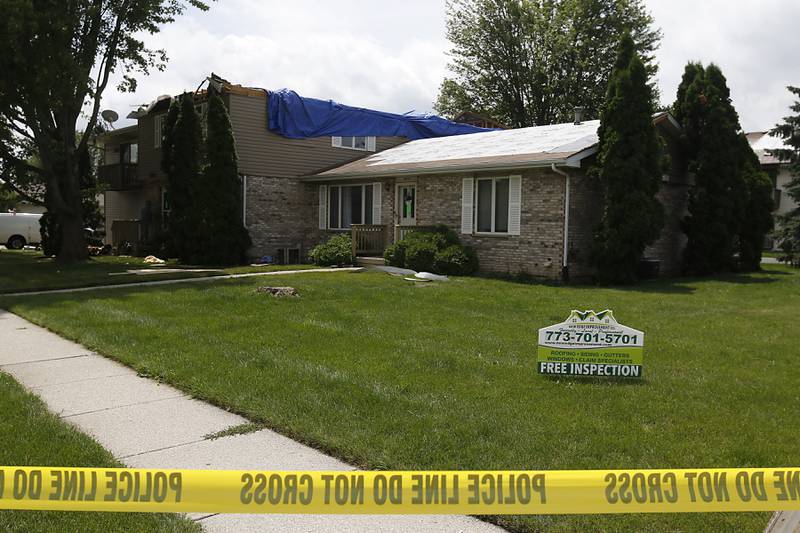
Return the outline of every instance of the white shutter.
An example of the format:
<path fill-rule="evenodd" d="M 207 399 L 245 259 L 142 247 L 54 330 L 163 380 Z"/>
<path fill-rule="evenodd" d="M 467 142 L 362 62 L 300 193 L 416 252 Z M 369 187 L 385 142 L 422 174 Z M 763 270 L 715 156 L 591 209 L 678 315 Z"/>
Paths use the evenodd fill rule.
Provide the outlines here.
<path fill-rule="evenodd" d="M 382 183 L 373 183 L 372 192 L 373 196 L 372 201 L 372 218 L 373 224 L 381 224 L 382 212 L 381 197 L 382 199 Z"/>
<path fill-rule="evenodd" d="M 366 147 L 367 151 L 371 151 L 372 152 L 376 151 L 376 137 L 374 136 L 369 136 L 367 137 L 366 138 Z"/>
<path fill-rule="evenodd" d="M 473 212 L 474 182 L 473 178 L 462 178 L 462 199 L 461 206 L 462 210 L 461 217 L 461 234 L 472 234 L 473 230 Z"/>
<path fill-rule="evenodd" d="M 342 145 L 342 137 L 340 136 L 332 136 L 331 138 L 333 147 L 341 147 Z"/>
<path fill-rule="evenodd" d="M 510 176 L 509 183 L 509 209 L 508 234 L 513 235 L 520 235 L 521 217 L 521 176 L 516 175 L 514 176 Z"/>
<path fill-rule="evenodd" d="M 327 186 L 321 184 L 319 187 L 319 226 L 318 224 L 319 229 L 327 229 Z"/>

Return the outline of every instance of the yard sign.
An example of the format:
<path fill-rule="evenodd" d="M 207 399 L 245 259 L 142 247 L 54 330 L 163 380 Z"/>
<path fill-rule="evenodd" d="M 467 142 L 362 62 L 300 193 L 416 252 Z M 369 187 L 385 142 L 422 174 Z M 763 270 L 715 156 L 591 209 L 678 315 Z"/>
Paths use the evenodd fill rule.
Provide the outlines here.
<path fill-rule="evenodd" d="M 643 350 L 644 333 L 618 323 L 610 310 L 599 312 L 573 310 L 565 322 L 539 329 L 537 366 L 539 374 L 554 375 L 617 377 L 640 378 L 642 374 Z"/>

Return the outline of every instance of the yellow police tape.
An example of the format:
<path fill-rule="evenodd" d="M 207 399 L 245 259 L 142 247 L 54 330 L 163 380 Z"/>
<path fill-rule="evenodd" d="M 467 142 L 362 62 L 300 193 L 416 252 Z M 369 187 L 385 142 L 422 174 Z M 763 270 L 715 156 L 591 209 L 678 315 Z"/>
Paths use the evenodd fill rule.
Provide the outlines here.
<path fill-rule="evenodd" d="M 800 468 L 541 471 L 233 471 L 27 467 L 0 467 L 0 509 L 139 512 L 374 514 L 560 514 L 764 511 L 800 509 Z"/>

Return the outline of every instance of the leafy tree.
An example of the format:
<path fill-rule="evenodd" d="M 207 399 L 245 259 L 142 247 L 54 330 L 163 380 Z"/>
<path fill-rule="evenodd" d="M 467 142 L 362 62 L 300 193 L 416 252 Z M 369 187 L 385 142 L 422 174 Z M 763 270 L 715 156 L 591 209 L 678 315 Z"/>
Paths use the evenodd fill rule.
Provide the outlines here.
<path fill-rule="evenodd" d="M 435 107 L 441 114 L 450 115 L 465 108 L 486 114 L 513 127 L 521 127 L 569 121 L 576 106 L 585 106 L 588 118 L 597 117 L 604 100 L 606 86 L 615 57 L 618 38 L 626 30 L 630 30 L 649 78 L 657 71 L 654 55 L 662 34 L 652 27 L 653 21 L 641 0 L 551 0 L 528 1 L 510 0 L 450 0 L 447 5 L 447 35 L 452 44 L 450 69 L 453 76 L 444 80 Z"/>
<path fill-rule="evenodd" d="M 44 199 L 48 209 L 59 221 L 62 241 L 57 260 L 67 263 L 84 259 L 87 254 L 82 228 L 82 191 L 80 183 L 79 162 L 88 149 L 90 136 L 76 136 L 76 123 L 85 106 L 90 110 L 85 131 L 94 131 L 98 118 L 102 96 L 113 73 L 118 70 L 126 72 L 119 90 L 135 91 L 136 82 L 131 73 L 140 72 L 147 74 L 150 68 L 162 69 L 166 58 L 164 51 L 147 49 L 140 36 L 158 32 L 160 26 L 173 21 L 189 5 L 205 10 L 207 6 L 199 0 L 78 0 L 72 1 L 22 0 L 4 0 L 0 20 L 0 72 L 0 173 L 5 183 L 29 172 L 37 174 L 46 188 Z M 41 166 L 27 163 L 31 145 L 38 154 Z"/>
<path fill-rule="evenodd" d="M 192 262 L 197 259 L 202 243 L 198 242 L 197 234 L 201 229 L 201 211 L 195 204 L 197 197 L 197 187 L 202 168 L 202 134 L 200 118 L 195 108 L 194 95 L 188 92 L 173 100 L 167 117 L 168 123 L 174 119 L 173 127 L 166 129 L 162 145 L 163 156 L 162 163 L 167 175 L 167 189 L 171 205 L 169 231 L 172 250 L 183 262 Z"/>
<path fill-rule="evenodd" d="M 630 283 L 636 280 L 639 262 L 646 247 L 658 238 L 663 222 L 663 208 L 656 196 L 661 182 L 661 146 L 653 121 L 652 91 L 649 86 L 646 68 L 635 50 L 635 44 L 629 33 L 625 33 L 620 41 L 618 55 L 609 81 L 605 103 L 602 109 L 596 173 L 599 177 L 604 191 L 604 206 L 602 219 L 596 235 L 593 256 L 599 281 L 607 283 Z"/>
<path fill-rule="evenodd" d="M 0 212 L 7 212 L 11 210 L 16 208 L 20 201 L 19 195 L 12 190 L 4 184 L 0 184 Z"/>
<path fill-rule="evenodd" d="M 686 253 L 686 267 L 689 272 L 702 275 L 733 269 L 740 221 L 747 201 L 747 194 L 743 176 L 739 136 L 741 132 L 736 112 L 732 105 L 726 81 L 720 69 L 714 63 L 705 68 L 698 64 L 689 63 L 686 68 L 682 82 L 678 90 L 678 98 L 673 107 L 684 131 L 684 147 L 695 182 L 690 192 L 688 208 L 689 214 L 681 224 L 688 238 Z"/>
<path fill-rule="evenodd" d="M 245 259 L 247 250 L 252 245 L 247 229 L 243 226 L 241 198 L 241 180 L 238 172 L 237 155 L 229 116 L 222 98 L 214 91 L 210 91 L 207 118 L 206 155 L 206 165 L 198 185 L 196 208 L 203 221 L 196 229 L 203 236 L 198 240 L 202 245 L 198 262 L 215 265 L 240 263 Z"/>
<path fill-rule="evenodd" d="M 739 246 L 739 268 L 746 271 L 759 271 L 766 234 L 773 229 L 773 185 L 770 178 L 761 168 L 758 157 L 752 149 L 745 135 L 741 134 L 739 138 L 740 162 L 745 193 L 743 215 L 740 219 L 738 240 Z"/>
<path fill-rule="evenodd" d="M 771 154 L 788 163 L 792 179 L 784 191 L 795 201 L 796 205 L 792 211 L 781 216 L 779 220 L 780 228 L 778 237 L 783 241 L 784 247 L 797 252 L 800 248 L 800 103 L 800 99 L 796 99 L 789 109 L 796 114 L 785 117 L 783 122 L 770 131 L 770 135 L 783 139 L 786 148 L 770 151 Z M 790 86 L 786 88 L 796 97 L 800 98 L 800 87 Z"/>

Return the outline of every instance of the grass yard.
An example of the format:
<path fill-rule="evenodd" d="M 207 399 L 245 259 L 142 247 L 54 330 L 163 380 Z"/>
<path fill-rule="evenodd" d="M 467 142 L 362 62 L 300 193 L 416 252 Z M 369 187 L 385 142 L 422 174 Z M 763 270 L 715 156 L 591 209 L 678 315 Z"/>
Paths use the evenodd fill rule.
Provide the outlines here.
<path fill-rule="evenodd" d="M 796 465 L 800 456 L 799 332 L 796 315 L 800 305 L 800 270 L 770 264 L 763 273 L 698 280 L 659 281 L 622 289 L 531 285 L 477 278 L 456 278 L 449 282 L 418 285 L 380 273 L 343 273 L 232 280 L 206 284 L 0 299 L 0 305 L 137 369 L 363 467 L 385 469 L 562 469 L 779 466 Z M 535 374 L 537 328 L 564 320 L 572 309 L 613 309 L 620 322 L 646 332 L 644 381 L 634 382 L 544 378 Z M 733 531 L 763 531 L 769 514 L 719 513 L 715 514 L 515 517 L 494 518 L 517 531 Z M 275 299 L 254 290 L 265 283 L 297 287 L 301 298 Z"/>
<path fill-rule="evenodd" d="M 0 464 L 7 466 L 62 466 L 85 467 L 121 467 L 110 454 L 92 439 L 68 425 L 46 410 L 46 406 L 36 397 L 28 393 L 8 375 L 0 371 Z M 100 533 L 121 531 L 146 533 L 155 531 L 172 532 L 201 532 L 200 527 L 193 522 L 178 515 L 77 512 L 0 511 L 0 531 L 9 532 L 95 532 Z"/>
<path fill-rule="evenodd" d="M 0 253 L 0 294 L 4 293 L 93 286 L 193 277 L 204 277 L 225 274 L 232 274 L 274 270 L 286 270 L 313 267 L 309 265 L 244 266 L 227 268 L 212 272 L 169 272 L 140 275 L 126 272 L 131 269 L 150 269 L 157 272 L 160 267 L 150 267 L 143 262 L 142 258 L 127 256 L 103 256 L 93 257 L 84 263 L 66 266 L 57 264 L 52 258 L 44 257 L 41 252 L 28 250 L 16 251 L 2 249 Z M 164 266 L 168 268 L 183 268 L 172 259 Z"/>

